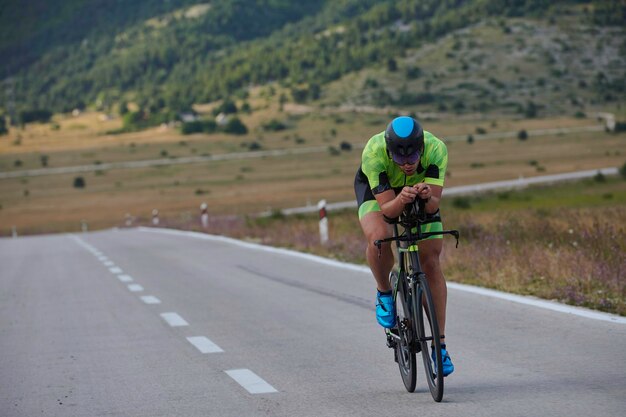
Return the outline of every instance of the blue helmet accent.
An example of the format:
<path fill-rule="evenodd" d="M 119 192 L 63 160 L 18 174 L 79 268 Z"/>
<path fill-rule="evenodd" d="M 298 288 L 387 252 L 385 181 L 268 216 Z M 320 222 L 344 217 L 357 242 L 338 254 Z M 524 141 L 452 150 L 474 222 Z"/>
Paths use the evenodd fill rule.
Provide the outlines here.
<path fill-rule="evenodd" d="M 397 136 L 401 138 L 408 138 L 413 130 L 415 123 L 413 119 L 409 117 L 404 116 L 396 118 L 392 122 L 392 127 Z"/>
<path fill-rule="evenodd" d="M 417 153 L 421 155 L 424 145 L 424 132 L 418 121 L 410 117 L 402 116 L 394 119 L 388 124 L 384 135 L 388 151 L 399 156 L 408 156 Z"/>

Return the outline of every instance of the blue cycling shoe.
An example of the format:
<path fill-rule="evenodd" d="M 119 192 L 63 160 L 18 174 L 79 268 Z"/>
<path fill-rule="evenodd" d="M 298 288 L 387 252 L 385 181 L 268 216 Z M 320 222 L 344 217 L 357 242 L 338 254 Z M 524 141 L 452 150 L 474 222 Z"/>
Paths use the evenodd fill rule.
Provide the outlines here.
<path fill-rule="evenodd" d="M 441 349 L 442 356 L 442 360 L 443 376 L 446 377 L 451 374 L 454 370 L 454 365 L 453 365 L 449 354 L 443 346 Z M 437 372 L 436 367 L 436 361 L 434 348 L 431 348 L 433 364 L 435 373 Z"/>
<path fill-rule="evenodd" d="M 396 315 L 394 302 L 392 293 L 386 294 L 379 291 L 377 293 L 376 314 L 378 323 L 382 326 L 386 328 L 394 328 L 396 320 Z"/>

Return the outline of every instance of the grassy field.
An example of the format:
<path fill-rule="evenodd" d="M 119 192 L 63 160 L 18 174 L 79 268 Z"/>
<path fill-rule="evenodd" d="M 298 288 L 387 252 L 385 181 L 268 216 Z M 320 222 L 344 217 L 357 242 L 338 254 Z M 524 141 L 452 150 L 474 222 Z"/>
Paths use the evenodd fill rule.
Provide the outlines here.
<path fill-rule="evenodd" d="M 58 131 L 48 125 L 29 124 L 24 130 L 14 130 L 0 140 L 0 172 L 42 168 L 42 154 L 48 167 L 58 167 L 137 160 L 165 159 L 248 151 L 250 143 L 258 143 L 262 150 L 322 147 L 319 153 L 132 169 L 98 170 L 86 173 L 0 179 L 0 235 L 10 235 L 12 226 L 16 226 L 20 234 L 79 230 L 81 220 L 85 220 L 91 229 L 121 225 L 127 213 L 137 217 L 146 217 L 155 207 L 165 217 L 182 219 L 197 215 L 201 203 L 206 201 L 212 214 L 252 214 L 267 210 L 312 204 L 323 198 L 330 202 L 353 199 L 352 182 L 359 163 L 361 148 L 371 135 L 383 129 L 389 116 L 354 112 L 308 112 L 307 108 L 290 108 L 295 113 L 281 112 L 259 96 L 256 100 L 251 99 L 255 112 L 242 118 L 251 131 L 246 135 L 180 135 L 176 129 L 161 127 L 142 132 L 119 135 L 105 134 L 118 125 L 120 121 L 101 118 L 91 112 L 77 116 L 55 116 Z M 598 132 L 530 137 L 526 142 L 516 138 L 479 140 L 471 144 L 463 140 L 448 142 L 450 158 L 446 187 L 452 186 L 622 165 L 626 154 L 625 136 Z M 597 126 L 597 120 L 569 118 L 541 119 L 483 119 L 424 120 L 426 128 L 442 138 L 486 132 L 510 132 L 561 127 Z M 279 118 L 289 128 L 279 132 L 265 132 L 260 126 L 270 118 Z M 339 151 L 341 142 L 352 143 L 352 151 Z M 74 188 L 74 179 L 83 177 L 85 188 Z M 200 108 L 206 114 L 211 108 Z"/>

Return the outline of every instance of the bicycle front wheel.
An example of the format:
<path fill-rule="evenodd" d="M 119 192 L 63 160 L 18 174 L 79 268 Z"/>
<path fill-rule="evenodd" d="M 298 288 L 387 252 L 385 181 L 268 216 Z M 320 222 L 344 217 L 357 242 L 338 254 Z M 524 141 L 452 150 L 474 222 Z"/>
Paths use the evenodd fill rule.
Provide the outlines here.
<path fill-rule="evenodd" d="M 421 346 L 422 356 L 425 369 L 426 377 L 431 395 L 436 402 L 440 402 L 443 398 L 444 384 L 443 372 L 441 372 L 442 366 L 441 343 L 440 334 L 434 305 L 426 277 L 423 273 L 419 275 L 418 284 L 418 293 L 415 298 L 417 322 L 418 340 Z"/>
<path fill-rule="evenodd" d="M 416 385 L 416 356 L 414 346 L 414 340 L 415 336 L 414 327 L 412 323 L 411 302 L 406 280 L 403 276 L 397 283 L 396 305 L 397 319 L 397 328 L 399 339 L 396 345 L 396 357 L 403 382 L 408 392 L 414 392 Z M 392 282 L 392 289 L 398 279 L 398 275 L 395 271 L 391 276 Z"/>

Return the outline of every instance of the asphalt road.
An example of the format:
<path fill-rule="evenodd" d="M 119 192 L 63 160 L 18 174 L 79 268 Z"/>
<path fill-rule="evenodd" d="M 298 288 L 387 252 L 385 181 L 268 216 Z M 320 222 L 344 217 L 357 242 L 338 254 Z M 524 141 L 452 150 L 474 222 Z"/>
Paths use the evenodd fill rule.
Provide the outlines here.
<path fill-rule="evenodd" d="M 341 267 L 309 258 L 186 235 L 132 229 L 92 233 L 0 239 L 0 416 L 317 416 L 626 416 L 626 324 L 587 318 L 450 288 L 447 342 L 457 369 L 447 380 L 443 403 L 434 403 L 420 373 L 417 393 L 406 393 L 381 329 L 374 320 L 374 280 L 360 268 Z"/>

